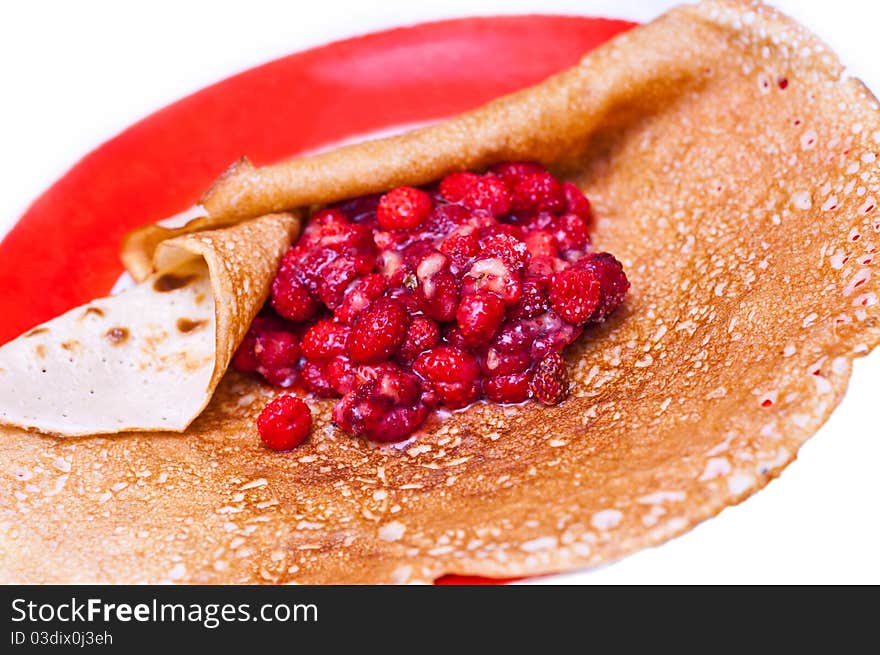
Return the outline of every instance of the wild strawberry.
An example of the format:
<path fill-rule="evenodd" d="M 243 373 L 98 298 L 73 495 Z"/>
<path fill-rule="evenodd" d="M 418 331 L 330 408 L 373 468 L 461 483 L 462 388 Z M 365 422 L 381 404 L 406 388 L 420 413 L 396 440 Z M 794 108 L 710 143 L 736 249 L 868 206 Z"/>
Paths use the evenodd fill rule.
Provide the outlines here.
<path fill-rule="evenodd" d="M 452 204 L 442 204 L 435 207 L 421 229 L 423 233 L 428 234 L 435 238 L 444 238 L 459 227 L 465 225 L 471 217 L 471 212 L 463 206 Z"/>
<path fill-rule="evenodd" d="M 528 349 L 516 350 L 512 352 L 502 352 L 491 346 L 478 356 L 478 360 L 482 373 L 486 376 L 499 376 L 522 372 L 526 370 L 532 362 Z"/>
<path fill-rule="evenodd" d="M 552 306 L 561 317 L 571 324 L 581 324 L 587 321 L 598 307 L 601 294 L 600 282 L 590 270 L 578 269 L 572 267 L 554 274 L 551 285 L 549 298 Z"/>
<path fill-rule="evenodd" d="M 344 201 L 334 206 L 353 222 L 358 223 L 371 223 L 375 221 L 375 216 L 379 201 L 382 194 L 372 194 Z"/>
<path fill-rule="evenodd" d="M 420 226 L 430 215 L 432 208 L 432 201 L 430 196 L 427 192 L 411 187 L 398 187 L 386 193 L 380 200 L 377 209 L 377 218 L 379 226 L 385 230 L 412 230 Z"/>
<path fill-rule="evenodd" d="M 326 360 L 339 355 L 346 355 L 351 329 L 347 326 L 328 319 L 324 319 L 315 323 L 304 333 L 302 341 L 302 354 L 310 361 Z"/>
<path fill-rule="evenodd" d="M 456 314 L 456 318 L 463 337 L 472 346 L 477 346 L 487 343 L 495 334 L 499 328 L 504 318 L 505 306 L 502 300 L 496 294 L 480 292 L 462 297 Z"/>
<path fill-rule="evenodd" d="M 511 235 L 496 232 L 481 239 L 480 243 L 481 251 L 487 257 L 499 257 L 511 271 L 517 271 L 527 265 L 530 258 L 530 254 L 526 244 L 521 240 Z M 515 226 L 505 226 L 511 228 Z"/>
<path fill-rule="evenodd" d="M 324 268 L 318 284 L 318 296 L 327 308 L 335 310 L 342 304 L 346 290 L 359 273 L 371 271 L 372 265 L 362 263 L 363 258 L 348 256 L 342 256 L 330 263 Z"/>
<path fill-rule="evenodd" d="M 449 268 L 448 257 L 436 251 L 421 260 L 415 271 L 418 284 L 416 291 L 420 304 L 421 310 L 429 317 L 437 321 L 448 321 L 454 318 L 459 299 L 459 290 L 457 282 Z"/>
<path fill-rule="evenodd" d="M 354 363 L 376 363 L 389 359 L 398 349 L 404 340 L 411 318 L 400 301 L 392 298 L 382 298 L 375 301 L 365 310 L 358 315 L 352 327 L 349 342 L 349 355 Z"/>
<path fill-rule="evenodd" d="M 431 403 L 442 404 L 452 409 L 466 406 L 478 399 L 480 394 L 479 375 L 479 368 L 473 356 L 466 352 L 455 347 L 442 345 L 420 355 L 413 364 L 413 368 L 426 382 L 427 396 Z"/>
<path fill-rule="evenodd" d="M 257 420 L 257 427 L 262 441 L 269 448 L 280 451 L 293 449 L 299 445 L 308 437 L 311 427 L 311 412 L 308 406 L 300 399 L 289 395 L 281 395 L 265 406 Z"/>
<path fill-rule="evenodd" d="M 562 186 L 565 199 L 565 211 L 579 216 L 587 222 L 591 214 L 591 207 L 589 201 L 580 189 L 574 184 L 570 182 L 564 182 Z"/>
<path fill-rule="evenodd" d="M 560 251 L 575 250 L 583 250 L 590 242 L 586 223 L 584 219 L 578 215 L 573 213 L 567 213 L 560 216 L 556 222 L 556 229 L 554 233 Z"/>
<path fill-rule="evenodd" d="M 511 209 L 511 196 L 507 185 L 499 178 L 490 174 L 481 176 L 470 184 L 462 200 L 462 204 L 472 210 L 484 210 L 497 217 L 506 214 Z"/>
<path fill-rule="evenodd" d="M 295 322 L 302 322 L 311 319 L 316 313 L 318 309 L 318 303 L 306 287 L 297 277 L 293 270 L 280 271 L 273 281 L 271 289 L 271 305 L 281 316 Z"/>
<path fill-rule="evenodd" d="M 547 285 L 545 278 L 527 277 L 522 284 L 522 291 L 521 296 L 518 302 L 508 310 L 508 315 L 510 319 L 533 318 L 545 313 L 549 307 Z"/>
<path fill-rule="evenodd" d="M 499 257 L 490 257 L 476 260 L 462 279 L 462 295 L 467 295 L 479 292 L 491 292 L 496 294 L 508 305 L 515 304 L 521 296 L 522 288 L 520 276 L 515 272 Z"/>
<path fill-rule="evenodd" d="M 544 358 L 534 369 L 529 386 L 532 397 L 542 403 L 548 405 L 555 405 L 565 399 L 569 391 L 565 362 L 558 353 L 552 353 Z"/>
<path fill-rule="evenodd" d="M 604 320 L 622 303 L 630 285 L 620 262 L 610 254 L 605 252 L 589 254 L 579 260 L 572 268 L 587 271 L 598 281 L 601 289 L 600 299 L 594 312 L 590 317 L 590 321 L 599 322 Z"/>
<path fill-rule="evenodd" d="M 400 348 L 398 355 L 401 360 L 406 362 L 410 362 L 415 359 L 418 355 L 436 346 L 440 338 L 439 328 L 436 322 L 424 316 L 416 316 L 413 319 L 407 331 L 406 336 Z"/>
<path fill-rule="evenodd" d="M 333 387 L 328 372 L 328 365 L 330 360 L 307 360 L 303 365 L 300 371 L 301 378 L 304 385 L 307 390 L 317 396 L 323 398 L 336 398 L 340 395 Z"/>
<path fill-rule="evenodd" d="M 383 294 L 387 286 L 385 277 L 381 274 L 372 273 L 360 278 L 355 282 L 349 285 L 345 292 L 344 299 L 334 313 L 335 318 L 340 322 L 347 324 L 351 324 L 360 312 L 364 310 L 374 300 Z"/>
<path fill-rule="evenodd" d="M 503 180 L 509 188 L 513 188 L 519 180 L 529 175 L 540 173 L 546 173 L 546 169 L 542 165 L 535 162 L 505 162 L 494 166 L 490 168 L 490 172 Z"/>
<path fill-rule="evenodd" d="M 294 334 L 283 329 L 264 329 L 256 337 L 253 348 L 253 352 L 259 365 L 257 371 L 271 384 L 282 387 L 290 387 L 296 379 L 298 372 L 296 367 L 300 354 L 300 347 L 297 339 Z"/>
<path fill-rule="evenodd" d="M 543 172 L 528 175 L 519 179 L 513 188 L 511 210 L 515 213 L 531 214 L 542 211 L 557 212 L 565 208 L 565 195 L 561 184 L 549 173 Z"/>
<path fill-rule="evenodd" d="M 483 393 L 489 400 L 499 403 L 520 403 L 529 398 L 530 373 L 524 372 L 511 374 L 488 377 L 483 379 Z"/>
<path fill-rule="evenodd" d="M 440 244 L 440 251 L 448 257 L 450 262 L 450 269 L 455 273 L 464 271 L 474 257 L 480 253 L 480 246 L 478 238 L 476 234 L 473 230 L 467 231 L 462 230 L 452 234 Z"/>
<path fill-rule="evenodd" d="M 555 236 L 549 230 L 535 230 L 525 235 L 525 243 L 528 250 L 532 257 L 548 257 L 555 258 L 558 254 L 558 248 Z"/>
<path fill-rule="evenodd" d="M 476 181 L 480 179 L 479 175 L 471 172 L 463 171 L 452 173 L 443 178 L 439 186 L 439 190 L 442 196 L 450 203 L 460 203 L 464 198 L 470 188 Z"/>

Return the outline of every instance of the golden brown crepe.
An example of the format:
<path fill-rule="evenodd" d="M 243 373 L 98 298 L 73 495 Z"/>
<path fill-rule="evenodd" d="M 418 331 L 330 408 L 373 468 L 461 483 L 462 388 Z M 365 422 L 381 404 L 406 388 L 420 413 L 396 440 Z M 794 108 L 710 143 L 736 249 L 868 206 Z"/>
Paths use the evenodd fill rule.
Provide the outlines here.
<path fill-rule="evenodd" d="M 679 8 L 600 47 L 571 71 L 437 127 L 263 169 L 239 166 L 219 181 L 203 200 L 210 214 L 201 227 L 308 203 L 321 203 L 506 159 L 537 158 L 582 185 L 596 209 L 595 243 L 622 259 L 633 286 L 624 308 L 570 351 L 573 395 L 558 407 L 480 405 L 432 423 L 412 441 L 383 449 L 347 436 L 328 424 L 329 403 L 311 403 L 319 415 L 311 438 L 294 452 L 276 454 L 261 447 L 253 420 L 273 391 L 251 378 L 228 373 L 204 414 L 183 434 L 61 440 L 6 429 L 0 436 L 0 580 L 23 582 L 428 582 L 447 572 L 514 577 L 600 564 L 676 535 L 754 492 L 780 473 L 841 400 L 855 358 L 869 352 L 879 341 L 877 262 L 880 126 L 876 101 L 858 81 L 842 78 L 842 66 L 824 45 L 790 20 L 763 5 L 721 0 Z"/>

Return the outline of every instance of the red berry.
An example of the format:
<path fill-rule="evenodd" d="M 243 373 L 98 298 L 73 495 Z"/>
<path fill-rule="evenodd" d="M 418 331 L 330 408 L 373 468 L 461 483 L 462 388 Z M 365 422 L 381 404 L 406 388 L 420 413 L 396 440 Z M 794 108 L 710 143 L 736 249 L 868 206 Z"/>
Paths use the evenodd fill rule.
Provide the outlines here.
<path fill-rule="evenodd" d="M 581 324 L 587 321 L 598 307 L 601 294 L 601 289 L 599 281 L 590 270 L 570 268 L 556 273 L 553 277 L 550 289 L 549 299 L 554 309 L 563 319 L 572 324 Z"/>
<path fill-rule="evenodd" d="M 338 258 L 324 267 L 318 285 L 318 296 L 327 308 L 334 310 L 342 304 L 346 290 L 359 273 L 365 269 L 369 271 L 373 266 L 363 264 L 363 258 L 344 256 Z"/>
<path fill-rule="evenodd" d="M 525 243 L 528 250 L 532 257 L 548 257 L 555 258 L 558 254 L 558 248 L 555 236 L 550 232 L 546 230 L 535 230 L 525 235 Z"/>
<path fill-rule="evenodd" d="M 413 319 L 407 331 L 406 336 L 399 350 L 399 356 L 402 361 L 412 361 L 421 353 L 430 349 L 437 345 L 440 335 L 438 326 L 436 322 L 424 316 L 416 316 Z"/>
<path fill-rule="evenodd" d="M 440 182 L 439 189 L 442 196 L 451 203 L 458 203 L 462 201 L 469 189 L 481 176 L 471 172 L 463 171 L 449 174 Z"/>
<path fill-rule="evenodd" d="M 336 356 L 347 354 L 348 341 L 350 337 L 350 328 L 344 325 L 328 319 L 323 319 L 314 324 L 304 333 L 302 341 L 302 353 L 308 360 L 315 361 L 329 359 Z"/>
<path fill-rule="evenodd" d="M 354 363 L 377 363 L 388 359 L 397 351 L 404 339 L 411 319 L 403 304 L 399 300 L 391 298 L 382 298 L 375 301 L 365 310 L 359 314 L 352 327 L 349 343 L 349 355 Z"/>
<path fill-rule="evenodd" d="M 347 288 L 342 304 L 336 309 L 334 315 L 337 320 L 346 324 L 351 324 L 360 312 L 364 310 L 374 300 L 383 294 L 387 286 L 386 279 L 381 273 L 371 273 L 361 278 Z"/>
<path fill-rule="evenodd" d="M 259 365 L 257 370 L 267 381 L 276 386 L 285 387 L 291 386 L 296 379 L 298 373 L 296 367 L 300 354 L 300 348 L 296 335 L 282 329 L 266 329 L 257 334 L 254 344 L 253 352 Z"/>
<path fill-rule="evenodd" d="M 334 398 L 340 396 L 333 387 L 329 378 L 328 371 L 328 360 L 310 361 L 305 362 L 302 367 L 300 372 L 302 381 L 306 389 L 317 396 L 323 398 Z"/>
<path fill-rule="evenodd" d="M 484 210 L 494 216 L 501 216 L 509 212 L 511 207 L 511 196 L 507 185 L 499 178 L 493 175 L 484 175 L 475 180 L 469 187 L 462 201 L 465 206 L 473 210 Z"/>
<path fill-rule="evenodd" d="M 412 230 L 420 226 L 430 215 L 432 208 L 432 201 L 430 196 L 427 192 L 411 187 L 398 187 L 388 192 L 380 199 L 377 209 L 377 218 L 379 226 L 385 230 Z"/>
<path fill-rule="evenodd" d="M 565 197 L 562 185 L 550 174 L 545 172 L 528 175 L 518 180 L 513 189 L 511 210 L 515 213 L 536 213 L 542 211 L 557 212 L 565 208 Z"/>
<path fill-rule="evenodd" d="M 349 220 L 345 213 L 336 208 L 325 208 L 314 213 L 310 218 L 303 232 L 303 237 L 307 239 L 320 235 L 322 229 L 333 224 L 348 224 Z"/>
<path fill-rule="evenodd" d="M 493 166 L 490 170 L 491 173 L 499 177 L 512 189 L 520 179 L 532 174 L 541 173 L 546 173 L 546 169 L 542 165 L 535 162 L 506 162 Z"/>
<path fill-rule="evenodd" d="M 479 259 L 472 264 L 462 281 L 462 295 L 466 295 L 481 292 L 491 292 L 496 294 L 508 305 L 515 304 L 520 298 L 522 291 L 521 277 L 507 266 L 501 258 L 495 257 Z"/>
<path fill-rule="evenodd" d="M 591 207 L 589 201 L 580 189 L 574 184 L 570 182 L 564 182 L 562 186 L 565 198 L 565 208 L 566 212 L 576 214 L 586 221 L 589 220 L 591 213 Z"/>
<path fill-rule="evenodd" d="M 509 234 L 494 233 L 485 237 L 480 241 L 481 251 L 487 257 L 500 257 L 510 271 L 516 271 L 527 265 L 530 259 L 530 254 L 526 244 L 521 240 Z"/>
<path fill-rule="evenodd" d="M 567 378 L 565 362 L 558 353 L 552 353 L 540 361 L 533 372 L 529 387 L 532 397 L 542 403 L 548 405 L 556 405 L 568 396 L 569 386 Z"/>
<path fill-rule="evenodd" d="M 417 377 L 391 364 L 384 364 L 374 368 L 374 377 L 343 397 L 333 410 L 333 421 L 349 434 L 383 442 L 397 441 L 406 437 L 421 425 L 429 411 L 420 398 L 421 386 Z"/>
<path fill-rule="evenodd" d="M 493 293 L 484 293 L 480 292 L 463 297 L 457 310 L 456 317 L 462 335 L 467 343 L 473 346 L 485 344 L 493 337 L 498 330 L 504 318 L 505 306 L 502 300 Z"/>
<path fill-rule="evenodd" d="M 601 290 L 600 300 L 590 320 L 597 322 L 602 321 L 621 305 L 630 285 L 620 262 L 609 253 L 591 253 L 579 260 L 572 268 L 587 271 L 598 280 Z"/>
<path fill-rule="evenodd" d="M 561 251 L 574 250 L 583 250 L 590 242 L 586 222 L 579 215 L 571 213 L 567 213 L 560 216 L 557 220 L 557 229 L 553 232 Z"/>
<path fill-rule="evenodd" d="M 311 427 L 311 412 L 309 408 L 301 399 L 288 395 L 281 395 L 266 405 L 257 420 L 257 426 L 261 439 L 265 445 L 272 449 L 281 451 L 293 449 L 304 441 L 309 434 Z"/>
<path fill-rule="evenodd" d="M 502 403 L 519 403 L 524 401 L 529 398 L 530 393 L 529 389 L 530 377 L 529 373 L 525 372 L 488 377 L 483 380 L 483 391 L 486 397 L 493 402 Z"/>
<path fill-rule="evenodd" d="M 466 352 L 454 347 L 441 345 L 419 356 L 413 364 L 413 368 L 426 382 L 428 389 L 435 398 L 431 398 L 432 404 L 436 402 L 451 408 L 463 407 L 477 400 L 480 394 L 479 375 L 479 368 L 473 356 Z"/>
<path fill-rule="evenodd" d="M 294 270 L 280 271 L 273 281 L 271 289 L 271 303 L 274 309 L 282 316 L 292 321 L 299 322 L 306 321 L 312 318 L 318 310 L 318 303 L 308 290 L 296 276 Z"/>
<path fill-rule="evenodd" d="M 549 307 L 547 284 L 544 278 L 534 278 L 530 277 L 523 281 L 522 288 L 522 293 L 518 302 L 509 310 L 508 314 L 511 319 L 529 318 L 533 318 L 545 313 Z"/>
<path fill-rule="evenodd" d="M 468 231 L 462 231 L 452 234 L 440 244 L 439 250 L 449 258 L 451 264 L 450 269 L 455 270 L 463 271 L 468 265 L 473 257 L 480 253 L 480 247 L 479 240 L 476 234 L 472 229 Z"/>
<path fill-rule="evenodd" d="M 489 376 L 500 376 L 523 372 L 529 367 L 532 362 L 528 349 L 516 350 L 512 352 L 504 352 L 500 351 L 495 348 L 490 347 L 485 352 L 480 355 L 479 360 L 480 368 L 484 375 Z"/>
<path fill-rule="evenodd" d="M 353 222 L 358 223 L 371 223 L 375 221 L 375 215 L 381 194 L 371 194 L 344 201 L 339 204 L 335 207 Z"/>
<path fill-rule="evenodd" d="M 428 317 L 441 322 L 452 320 L 455 315 L 459 299 L 459 289 L 455 278 L 449 268 L 448 258 L 440 252 L 435 251 L 422 259 L 415 270 L 418 283 L 417 294 L 421 309 Z"/>

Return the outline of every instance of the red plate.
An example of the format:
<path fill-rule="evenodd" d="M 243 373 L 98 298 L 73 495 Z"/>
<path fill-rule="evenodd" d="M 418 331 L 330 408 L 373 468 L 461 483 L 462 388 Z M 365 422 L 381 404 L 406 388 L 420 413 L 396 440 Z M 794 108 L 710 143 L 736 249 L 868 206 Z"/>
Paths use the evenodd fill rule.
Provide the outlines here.
<path fill-rule="evenodd" d="M 535 83 L 551 74 L 574 65 L 584 53 L 634 24 L 626 21 L 562 16 L 520 16 L 458 19 L 381 32 L 290 55 L 222 81 L 154 113 L 88 154 L 33 203 L 0 244 L 0 344 L 29 328 L 93 298 L 107 294 L 122 271 L 117 252 L 122 236 L 134 227 L 167 217 L 190 207 L 218 174 L 242 154 L 263 165 L 342 139 L 403 124 L 440 118 L 474 107 L 490 99 Z"/>

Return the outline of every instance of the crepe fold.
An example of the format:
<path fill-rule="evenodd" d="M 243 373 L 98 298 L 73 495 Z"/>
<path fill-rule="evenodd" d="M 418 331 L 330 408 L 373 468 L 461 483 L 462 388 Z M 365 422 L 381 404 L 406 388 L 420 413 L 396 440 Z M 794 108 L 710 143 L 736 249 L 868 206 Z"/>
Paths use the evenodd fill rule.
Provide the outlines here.
<path fill-rule="evenodd" d="M 227 229 L 182 235 L 159 243 L 152 254 L 155 271 L 134 288 L 85 304 L 33 329 L 0 348 L 0 423 L 68 436 L 79 436 L 133 431 L 183 431 L 206 406 L 254 316 L 265 302 L 277 264 L 300 224 L 291 214 L 276 214 L 249 221 Z"/>
<path fill-rule="evenodd" d="M 544 83 L 432 128 L 261 169 L 242 164 L 228 173 L 203 199 L 209 214 L 201 226 L 432 179 L 452 169 L 478 167 L 503 159 L 536 158 L 583 187 L 596 208 L 595 243 L 622 259 L 633 287 L 623 310 L 571 349 L 572 396 L 558 407 L 479 405 L 429 424 L 413 441 L 381 449 L 338 432 L 329 422 L 329 404 L 313 403 L 317 421 L 310 440 L 290 454 L 270 454 L 259 443 L 253 420 L 273 391 L 237 373 L 227 374 L 206 410 L 182 436 L 141 434 L 122 439 L 59 440 L 7 429 L 0 440 L 0 579 L 21 582 L 426 582 L 446 573 L 512 576 L 546 573 L 605 562 L 676 535 L 763 487 L 794 458 L 799 446 L 822 425 L 845 391 L 853 361 L 879 342 L 877 264 L 880 130 L 877 102 L 857 80 L 844 78 L 836 57 L 810 33 L 765 5 L 720 0 L 675 9 L 651 24 L 629 31 L 584 57 L 580 65 Z"/>

